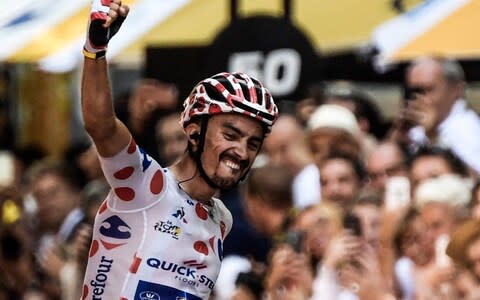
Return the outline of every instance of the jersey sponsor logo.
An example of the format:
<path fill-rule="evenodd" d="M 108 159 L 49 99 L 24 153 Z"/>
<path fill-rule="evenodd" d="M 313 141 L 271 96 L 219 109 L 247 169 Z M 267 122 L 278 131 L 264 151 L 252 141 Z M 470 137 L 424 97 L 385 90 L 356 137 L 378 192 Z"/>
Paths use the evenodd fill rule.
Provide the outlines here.
<path fill-rule="evenodd" d="M 125 240 L 129 239 L 131 236 L 131 227 L 126 223 L 122 219 L 116 215 L 113 215 L 102 221 L 101 226 L 99 230 L 101 235 L 108 238 L 108 241 L 104 239 L 100 239 L 104 247 L 108 250 L 121 246 L 126 244 Z M 123 242 L 119 243 L 119 241 L 120 240 Z"/>
<path fill-rule="evenodd" d="M 104 293 L 106 284 L 108 279 L 108 276 L 111 270 L 114 260 L 112 259 L 108 259 L 104 256 L 102 256 L 99 264 L 97 268 L 95 278 L 90 281 L 89 283 L 92 288 L 92 300 L 101 300 Z"/>
<path fill-rule="evenodd" d="M 191 260 L 185 261 L 180 265 L 176 263 L 165 261 L 155 258 L 149 258 L 145 261 L 149 267 L 154 268 L 161 271 L 168 272 L 175 274 L 174 278 L 184 284 L 196 287 L 203 286 L 208 287 L 211 291 L 216 283 L 204 274 L 198 274 L 198 270 L 207 268 L 207 264 L 199 263 L 195 260 Z"/>
<path fill-rule="evenodd" d="M 160 284 L 140 280 L 137 286 L 135 294 L 134 300 L 159 300 L 164 299 L 168 300 L 172 299 L 177 300 L 201 300 L 201 298 L 192 294 L 186 292 L 178 289 Z"/>
<path fill-rule="evenodd" d="M 150 291 L 144 291 L 139 294 L 139 298 L 142 300 L 159 300 L 161 299 L 158 293 Z"/>
<path fill-rule="evenodd" d="M 178 207 L 175 212 L 175 213 L 172 214 L 172 216 L 178 219 L 183 221 L 186 225 L 188 222 L 184 217 L 185 215 L 184 208 L 182 207 Z"/>
<path fill-rule="evenodd" d="M 142 160 L 142 172 L 145 172 L 150 166 L 152 162 L 152 160 L 149 156 L 145 151 L 144 149 L 139 147 L 139 149 L 143 157 Z"/>
<path fill-rule="evenodd" d="M 173 238 L 178 240 L 179 236 L 180 236 L 182 231 L 180 227 L 173 224 L 171 221 L 167 220 L 166 222 L 164 221 L 160 221 L 156 222 L 154 226 L 154 230 L 163 233 L 170 235 Z"/>

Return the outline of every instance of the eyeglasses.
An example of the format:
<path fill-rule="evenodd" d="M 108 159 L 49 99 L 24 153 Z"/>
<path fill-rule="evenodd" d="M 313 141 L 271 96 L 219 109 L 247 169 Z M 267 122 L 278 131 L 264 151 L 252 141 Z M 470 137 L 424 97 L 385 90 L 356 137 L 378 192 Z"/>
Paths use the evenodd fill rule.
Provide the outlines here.
<path fill-rule="evenodd" d="M 402 161 L 392 166 L 388 167 L 381 171 L 375 172 L 370 172 L 368 173 L 370 180 L 374 181 L 379 179 L 380 178 L 385 176 L 390 177 L 396 175 L 401 171 L 405 170 L 405 163 Z"/>

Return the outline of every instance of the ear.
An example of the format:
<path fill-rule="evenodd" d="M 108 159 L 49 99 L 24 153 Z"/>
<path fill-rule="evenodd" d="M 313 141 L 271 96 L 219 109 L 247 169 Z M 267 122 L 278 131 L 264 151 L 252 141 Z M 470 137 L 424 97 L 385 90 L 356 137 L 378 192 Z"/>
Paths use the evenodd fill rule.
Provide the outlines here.
<path fill-rule="evenodd" d="M 197 124 L 192 122 L 185 128 L 185 132 L 189 140 L 193 145 L 197 145 L 200 137 L 200 126 Z"/>

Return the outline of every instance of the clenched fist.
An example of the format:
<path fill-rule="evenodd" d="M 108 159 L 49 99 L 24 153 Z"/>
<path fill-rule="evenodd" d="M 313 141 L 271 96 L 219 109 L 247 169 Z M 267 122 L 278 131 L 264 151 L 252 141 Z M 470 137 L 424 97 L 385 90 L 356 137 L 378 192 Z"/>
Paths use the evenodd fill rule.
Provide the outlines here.
<path fill-rule="evenodd" d="M 107 49 L 108 43 L 113 36 L 117 33 L 128 14 L 129 10 L 128 6 L 122 4 L 121 0 L 93 0 L 90 13 L 90 17 L 87 29 L 87 35 L 84 47 L 84 53 L 86 57 L 96 59 L 104 56 Z"/>

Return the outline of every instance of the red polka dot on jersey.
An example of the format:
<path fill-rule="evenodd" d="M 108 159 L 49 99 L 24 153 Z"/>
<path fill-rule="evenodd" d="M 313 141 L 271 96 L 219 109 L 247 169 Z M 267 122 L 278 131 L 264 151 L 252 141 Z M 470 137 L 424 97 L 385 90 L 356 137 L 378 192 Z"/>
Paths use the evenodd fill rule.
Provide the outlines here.
<path fill-rule="evenodd" d="M 208 216 L 208 213 L 201 203 L 197 203 L 195 207 L 195 211 L 198 217 L 203 220 L 207 220 Z"/>
<path fill-rule="evenodd" d="M 133 174 L 134 170 L 135 169 L 131 166 L 128 166 L 114 173 L 113 175 L 116 179 L 123 180 L 127 179 Z"/>
<path fill-rule="evenodd" d="M 205 255 L 208 255 L 208 248 L 205 242 L 201 241 L 196 241 L 193 246 L 196 251 Z"/>
<path fill-rule="evenodd" d="M 104 200 L 100 207 L 98 211 L 99 214 L 102 214 L 107 208 L 107 200 Z"/>
<path fill-rule="evenodd" d="M 134 258 L 134 259 L 129 269 L 130 273 L 136 274 L 141 263 L 142 259 L 139 257 L 135 255 Z"/>
<path fill-rule="evenodd" d="M 134 153 L 136 150 L 136 145 L 137 147 L 135 140 L 132 138 L 128 148 L 127 151 L 130 154 Z"/>
<path fill-rule="evenodd" d="M 89 253 L 89 257 L 93 257 L 97 252 L 99 248 L 99 242 L 97 240 L 93 240 L 91 245 Z"/>
<path fill-rule="evenodd" d="M 153 176 L 150 183 L 150 189 L 152 193 L 156 195 L 160 193 L 162 191 L 163 187 L 163 175 L 161 171 L 162 170 L 157 170 L 155 174 Z"/>
<path fill-rule="evenodd" d="M 126 201 L 130 201 L 134 199 L 135 195 L 135 191 L 132 189 L 128 187 L 121 187 L 119 188 L 115 188 L 115 193 L 121 200 Z"/>
<path fill-rule="evenodd" d="M 84 284 L 83 287 L 82 296 L 82 300 L 86 299 L 88 295 L 89 289 L 88 291 L 88 286 Z"/>

